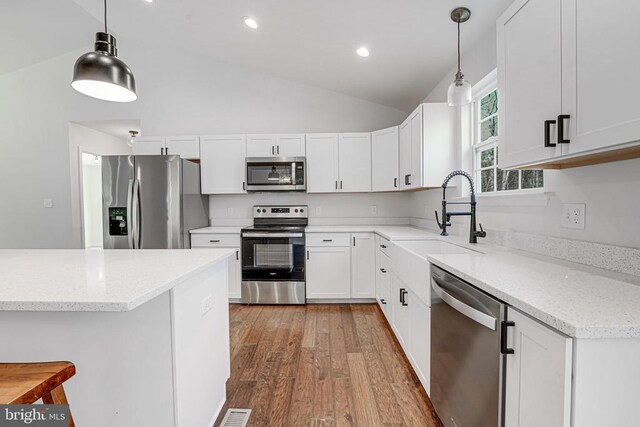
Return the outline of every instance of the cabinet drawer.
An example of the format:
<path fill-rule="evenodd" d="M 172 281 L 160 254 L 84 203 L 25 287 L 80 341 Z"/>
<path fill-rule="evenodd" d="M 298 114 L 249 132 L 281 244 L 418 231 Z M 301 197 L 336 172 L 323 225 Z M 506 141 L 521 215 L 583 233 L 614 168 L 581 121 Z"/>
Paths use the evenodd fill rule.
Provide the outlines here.
<path fill-rule="evenodd" d="M 310 233 L 306 235 L 306 246 L 331 246 L 338 247 L 351 246 L 351 233 L 330 233 L 322 234 Z"/>
<path fill-rule="evenodd" d="M 377 249 L 378 249 L 382 252 L 388 256 L 390 256 L 389 250 L 390 246 L 390 241 L 387 239 L 381 236 L 379 236 L 379 238 L 377 242 Z"/>
<path fill-rule="evenodd" d="M 232 234 L 191 234 L 191 245 L 193 248 L 198 247 L 240 247 L 240 235 Z"/>

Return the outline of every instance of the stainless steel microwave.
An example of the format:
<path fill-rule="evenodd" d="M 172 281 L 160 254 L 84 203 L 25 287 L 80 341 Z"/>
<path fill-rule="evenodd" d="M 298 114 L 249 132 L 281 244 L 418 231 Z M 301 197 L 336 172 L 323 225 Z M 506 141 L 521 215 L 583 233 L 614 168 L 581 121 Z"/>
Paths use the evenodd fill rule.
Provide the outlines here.
<path fill-rule="evenodd" d="M 279 158 L 275 157 L 246 158 L 246 191 L 306 191 L 306 163 L 304 157 Z"/>

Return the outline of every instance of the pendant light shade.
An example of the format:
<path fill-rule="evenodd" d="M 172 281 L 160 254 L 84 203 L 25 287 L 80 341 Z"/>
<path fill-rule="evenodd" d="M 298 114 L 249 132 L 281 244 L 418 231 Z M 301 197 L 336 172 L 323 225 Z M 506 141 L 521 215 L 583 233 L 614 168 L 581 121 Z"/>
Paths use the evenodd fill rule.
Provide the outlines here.
<path fill-rule="evenodd" d="M 447 104 L 450 106 L 459 106 L 466 105 L 472 102 L 472 88 L 468 81 L 464 77 L 461 71 L 460 58 L 460 24 L 467 21 L 470 17 L 471 13 L 469 9 L 462 7 L 454 9 L 451 13 L 451 19 L 457 23 L 457 28 L 458 38 L 457 49 L 458 67 L 454 82 L 449 86 L 447 96 Z"/>
<path fill-rule="evenodd" d="M 96 33 L 95 51 L 86 53 L 78 58 L 74 66 L 72 88 L 86 95 L 99 99 L 116 102 L 131 102 L 137 99 L 135 80 L 133 73 L 127 65 L 117 57 L 116 38 L 107 33 L 106 18 L 106 0 L 105 1 L 105 31 Z"/>

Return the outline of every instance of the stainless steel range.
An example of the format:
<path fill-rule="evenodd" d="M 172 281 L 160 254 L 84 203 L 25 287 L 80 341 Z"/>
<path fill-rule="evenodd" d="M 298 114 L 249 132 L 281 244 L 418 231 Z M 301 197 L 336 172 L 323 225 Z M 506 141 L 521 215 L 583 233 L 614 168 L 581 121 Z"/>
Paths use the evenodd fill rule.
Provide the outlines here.
<path fill-rule="evenodd" d="M 308 206 L 253 206 L 254 225 L 242 229 L 242 275 L 241 302 L 248 304 L 306 304 L 305 257 L 305 228 L 308 223 Z"/>

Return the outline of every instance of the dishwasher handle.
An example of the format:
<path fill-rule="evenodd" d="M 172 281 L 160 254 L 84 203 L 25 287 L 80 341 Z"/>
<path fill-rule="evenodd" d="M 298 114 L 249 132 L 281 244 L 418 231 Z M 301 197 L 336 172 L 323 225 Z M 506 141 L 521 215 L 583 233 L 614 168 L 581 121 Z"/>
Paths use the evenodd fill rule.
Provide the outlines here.
<path fill-rule="evenodd" d="M 486 327 L 491 330 L 496 330 L 497 319 L 480 311 L 461 301 L 455 298 L 439 286 L 437 277 L 432 277 L 432 287 L 436 295 L 442 299 L 445 303 L 460 313 L 474 321 Z"/>

